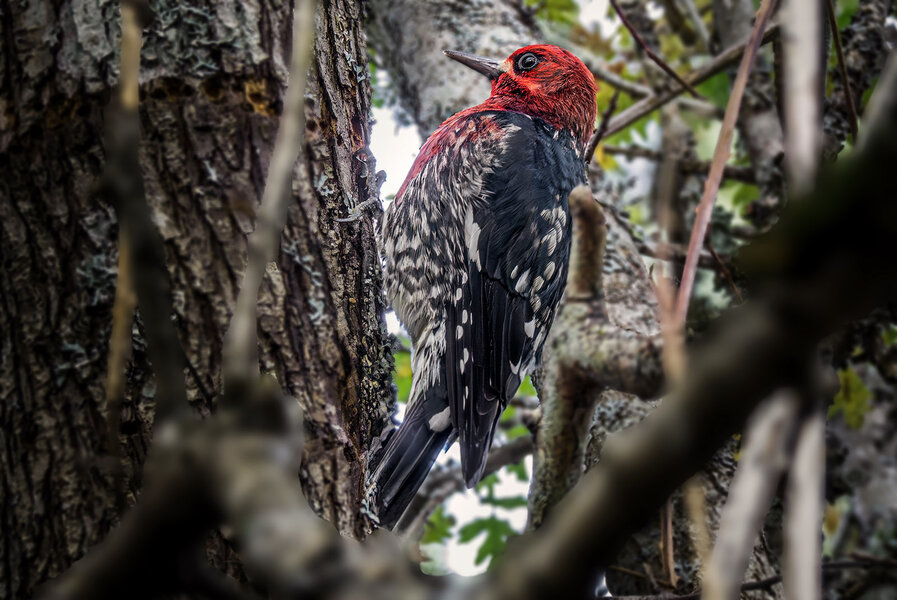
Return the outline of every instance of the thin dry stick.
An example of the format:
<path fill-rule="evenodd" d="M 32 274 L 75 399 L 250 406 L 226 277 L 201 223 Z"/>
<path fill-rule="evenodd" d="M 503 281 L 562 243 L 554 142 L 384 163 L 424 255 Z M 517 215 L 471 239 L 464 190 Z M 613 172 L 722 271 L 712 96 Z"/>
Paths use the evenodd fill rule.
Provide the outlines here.
<path fill-rule="evenodd" d="M 743 296 L 735 283 L 731 272 L 714 248 L 711 240 L 711 236 L 708 236 L 706 241 L 707 248 L 716 262 L 719 270 L 723 275 L 731 289 L 736 299 L 739 303 L 743 303 Z"/>
<path fill-rule="evenodd" d="M 609 0 L 612 6 L 624 25 L 633 37 L 655 64 L 687 90 L 692 96 L 703 99 L 703 96 L 674 70 L 646 44 L 637 31 L 631 24 L 618 4 L 615 0 Z"/>
<path fill-rule="evenodd" d="M 622 146 L 603 145 L 603 150 L 606 154 L 620 155 L 630 159 L 635 158 L 644 158 L 649 160 L 658 161 L 663 160 L 663 153 L 657 150 L 636 145 Z M 756 175 L 751 167 L 735 165 L 725 165 L 723 178 L 750 183 L 756 183 Z M 687 158 L 679 158 L 678 163 L 679 170 L 684 173 L 698 173 L 703 174 L 707 173 L 710 167 L 710 162 Z"/>
<path fill-rule="evenodd" d="M 751 417 L 738 468 L 731 483 L 728 497 L 722 511 L 717 539 L 709 563 L 705 565 L 702 596 L 703 600 L 727 600 L 736 597 L 764 516 L 774 495 L 778 478 L 787 466 L 789 438 L 796 422 L 798 403 L 792 391 L 781 391 L 760 405 Z"/>
<path fill-rule="evenodd" d="M 114 462 L 112 469 L 116 483 L 115 488 L 118 502 L 122 502 L 124 498 L 121 486 L 120 451 L 119 439 L 121 404 L 125 386 L 125 369 L 131 355 L 132 345 L 131 333 L 133 316 L 137 301 L 133 283 L 131 246 L 127 234 L 121 230 L 119 237 L 118 273 L 112 315 L 113 322 L 110 339 L 105 396 L 107 431 L 107 453 Z"/>
<path fill-rule="evenodd" d="M 783 566 L 785 597 L 791 600 L 812 600 L 822 597 L 821 574 L 822 539 L 820 533 L 820 525 L 823 519 L 823 481 L 825 469 L 825 421 L 823 412 L 817 409 L 804 419 L 799 432 L 786 488 L 784 534 L 784 562 Z"/>
<path fill-rule="evenodd" d="M 676 308 L 676 321 L 684 325 L 686 317 L 700 252 L 710 220 L 725 165 L 728 159 L 736 122 L 749 75 L 761 41 L 762 34 L 778 1 L 774 0 L 763 0 L 750 37 L 746 46 L 726 109 L 720 133 L 714 153 L 709 174 L 705 183 L 704 194 L 698 207 L 679 290 Z"/>
<path fill-rule="evenodd" d="M 819 0 L 787 0 L 783 8 L 784 17 L 782 23 L 786 33 L 783 37 L 783 56 L 784 72 L 782 77 L 784 89 L 783 105 L 785 116 L 785 161 L 791 195 L 802 194 L 813 182 L 821 146 L 821 103 L 823 74 L 822 69 L 822 29 L 824 23 Z"/>
<path fill-rule="evenodd" d="M 126 230 L 119 231 L 117 282 L 112 314 L 113 321 L 110 339 L 105 396 L 107 428 L 107 453 L 114 462 L 112 469 L 116 482 L 115 489 L 119 505 L 123 500 L 123 491 L 121 487 L 121 470 L 118 462 L 121 401 L 125 386 L 124 372 L 131 353 L 132 345 L 131 334 L 133 315 L 138 301 L 134 290 L 132 249 Z M 121 38 L 119 96 L 122 109 L 136 111 L 139 101 L 139 64 L 142 33 L 135 7 L 124 2 L 121 6 L 122 32 Z"/>
<path fill-rule="evenodd" d="M 833 3 L 833 0 L 826 0 L 826 9 L 828 21 L 834 42 L 837 58 L 840 76 L 846 97 L 847 101 L 848 112 L 850 119 L 849 123 L 854 144 L 856 143 L 858 132 L 858 117 L 853 94 L 848 76 L 841 38 Z"/>
<path fill-rule="evenodd" d="M 606 135 L 611 135 L 621 130 L 676 98 L 685 90 L 681 87 L 674 90 L 668 90 L 661 93 L 644 98 L 618 114 L 610 123 Z M 751 38 L 749 37 L 748 41 L 728 48 L 691 74 L 688 79 L 692 85 L 696 85 L 706 80 L 727 68 L 741 57 Z M 773 25 L 763 34 L 761 45 L 771 42 L 778 37 L 779 29 L 777 25 Z"/>
<path fill-rule="evenodd" d="M 694 0 L 680 0 L 679 4 L 683 6 L 694 26 L 698 35 L 708 52 L 711 50 L 711 41 L 709 33 L 703 20 L 700 15 L 696 6 Z"/>
<path fill-rule="evenodd" d="M 266 271 L 267 264 L 275 259 L 286 218 L 287 209 L 291 195 L 291 182 L 294 166 L 304 139 L 305 122 L 304 97 L 312 52 L 315 4 L 314 0 L 304 0 L 294 5 L 292 53 L 288 88 L 284 102 L 284 108 L 255 229 L 249 238 L 248 260 L 233 316 L 227 333 L 223 355 L 225 387 L 229 381 L 244 380 L 258 373 L 257 342 L 257 307 L 259 290 Z"/>
<path fill-rule="evenodd" d="M 584 160 L 587 166 L 591 162 L 600 141 L 606 133 L 610 118 L 616 108 L 621 89 L 617 88 L 605 110 L 602 114 L 599 126 L 593 135 L 589 142 L 585 153 Z"/>

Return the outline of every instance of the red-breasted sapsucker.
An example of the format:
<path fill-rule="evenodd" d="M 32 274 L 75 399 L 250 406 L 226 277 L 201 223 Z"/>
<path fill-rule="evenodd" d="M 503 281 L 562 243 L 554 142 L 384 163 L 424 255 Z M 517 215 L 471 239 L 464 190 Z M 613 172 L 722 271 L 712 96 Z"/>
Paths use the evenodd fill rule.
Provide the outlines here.
<path fill-rule="evenodd" d="M 439 452 L 457 438 L 460 445 L 463 477 L 470 488 L 480 480 L 500 414 L 537 361 L 565 286 L 571 237 L 568 196 L 575 186 L 586 181 L 582 154 L 595 124 L 596 113 L 596 85 L 589 69 L 569 51 L 551 45 L 532 45 L 517 50 L 502 62 L 458 52 L 445 54 L 490 78 L 493 91 L 487 101 L 450 117 L 427 139 L 382 223 L 382 244 L 388 297 L 413 342 L 413 382 L 403 424 L 386 439 L 367 477 L 367 502 L 384 528 L 393 527 L 422 483 Z"/>

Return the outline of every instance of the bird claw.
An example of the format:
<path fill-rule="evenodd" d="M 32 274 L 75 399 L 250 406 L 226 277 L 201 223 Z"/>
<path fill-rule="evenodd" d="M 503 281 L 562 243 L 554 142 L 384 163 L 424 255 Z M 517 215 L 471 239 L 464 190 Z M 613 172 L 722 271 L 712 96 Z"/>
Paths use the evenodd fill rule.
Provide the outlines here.
<path fill-rule="evenodd" d="M 348 217 L 336 218 L 335 221 L 342 223 L 354 222 L 362 218 L 364 209 L 374 204 L 379 202 L 379 198 L 371 198 L 355 206 L 349 213 Z"/>

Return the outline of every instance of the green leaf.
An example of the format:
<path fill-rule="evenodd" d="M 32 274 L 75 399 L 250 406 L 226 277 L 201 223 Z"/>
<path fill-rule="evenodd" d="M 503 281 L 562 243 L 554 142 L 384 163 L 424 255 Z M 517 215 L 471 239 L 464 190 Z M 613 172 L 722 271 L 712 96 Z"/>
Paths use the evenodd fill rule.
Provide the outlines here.
<path fill-rule="evenodd" d="M 394 353 L 395 365 L 395 371 L 394 380 L 398 389 L 398 401 L 401 403 L 407 403 L 410 392 L 412 380 L 412 371 L 410 361 L 410 353 L 402 351 Z"/>
<path fill-rule="evenodd" d="M 897 324 L 890 324 L 882 333 L 883 340 L 888 346 L 892 346 L 897 345 Z"/>
<path fill-rule="evenodd" d="M 430 516 L 425 525 L 425 530 L 421 540 L 421 544 L 438 543 L 445 543 L 452 535 L 452 529 L 457 522 L 454 517 L 445 513 L 444 506 L 440 505 Z"/>
<path fill-rule="evenodd" d="M 480 566 L 486 559 L 491 557 L 490 568 L 495 558 L 500 557 L 504 552 L 509 538 L 518 534 L 506 520 L 491 516 L 484 518 L 479 518 L 461 528 L 458 539 L 462 543 L 468 543 L 484 532 L 486 536 L 479 548 L 475 558 L 475 564 Z"/>
<path fill-rule="evenodd" d="M 518 481 L 525 482 L 529 482 L 529 474 L 526 465 L 524 461 L 520 461 L 520 462 L 516 464 L 508 465 L 505 468 L 510 472 L 515 475 Z"/>
<path fill-rule="evenodd" d="M 836 19 L 839 30 L 846 28 L 849 24 L 859 5 L 859 0 L 839 0 L 836 5 L 837 18 Z"/>
<path fill-rule="evenodd" d="M 579 8 L 577 3 L 573 0 L 526 0 L 525 5 L 530 7 L 539 5 L 539 7 L 535 14 L 536 18 L 544 20 L 552 23 L 567 25 L 573 25 L 578 22 Z"/>
<path fill-rule="evenodd" d="M 518 390 L 516 395 L 521 396 L 536 396 L 537 393 L 532 383 L 529 375 L 527 375 L 521 384 Z"/>
<path fill-rule="evenodd" d="M 476 484 L 476 488 L 477 492 L 481 492 L 485 491 L 490 496 L 493 492 L 495 487 L 499 481 L 498 477 L 494 472 L 484 478 Z"/>
<path fill-rule="evenodd" d="M 505 422 L 509 421 L 513 419 L 516 413 L 516 408 L 509 405 L 502 413 L 500 417 L 500 422 Z"/>
<path fill-rule="evenodd" d="M 529 430 L 526 426 L 522 425 L 517 425 L 507 430 L 505 434 L 509 441 L 530 434 Z"/>
<path fill-rule="evenodd" d="M 527 506 L 527 499 L 523 496 L 516 496 L 514 497 L 503 497 L 499 498 L 491 497 L 483 498 L 481 501 L 486 504 L 510 510 Z"/>
<path fill-rule="evenodd" d="M 841 389 L 835 397 L 828 411 L 828 417 L 832 418 L 841 412 L 847 425 L 854 430 L 862 427 L 865 415 L 870 409 L 868 401 L 872 394 L 854 370 L 849 367 L 838 372 L 841 385 Z"/>
<path fill-rule="evenodd" d="M 697 90 L 713 103 L 719 107 L 724 109 L 728 102 L 732 84 L 729 75 L 725 72 L 721 72 L 696 86 Z"/>

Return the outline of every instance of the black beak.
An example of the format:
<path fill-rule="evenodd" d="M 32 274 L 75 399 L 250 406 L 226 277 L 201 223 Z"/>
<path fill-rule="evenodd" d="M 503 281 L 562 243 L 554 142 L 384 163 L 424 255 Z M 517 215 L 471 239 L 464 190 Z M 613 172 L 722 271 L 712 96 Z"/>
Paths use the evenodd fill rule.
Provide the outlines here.
<path fill-rule="evenodd" d="M 445 50 L 444 54 L 450 58 L 473 69 L 489 78 L 491 82 L 504 73 L 499 67 L 501 63 L 493 59 L 482 57 L 464 52 Z"/>

